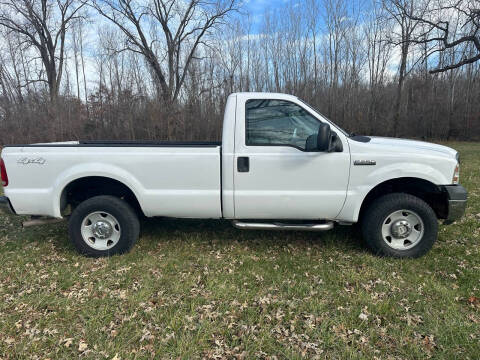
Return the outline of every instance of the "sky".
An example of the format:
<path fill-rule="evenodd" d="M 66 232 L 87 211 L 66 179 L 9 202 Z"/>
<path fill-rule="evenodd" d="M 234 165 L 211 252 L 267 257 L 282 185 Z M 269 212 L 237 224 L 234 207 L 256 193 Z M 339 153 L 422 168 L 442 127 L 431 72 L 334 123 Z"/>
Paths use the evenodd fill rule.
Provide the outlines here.
<path fill-rule="evenodd" d="M 263 13 L 266 8 L 271 7 L 280 7 L 289 1 L 287 0 L 245 0 L 244 3 L 246 8 L 253 14 Z"/>
<path fill-rule="evenodd" d="M 274 9 L 279 9 L 283 7 L 287 3 L 292 0 L 243 0 L 243 10 L 249 13 L 252 18 L 253 26 L 252 32 L 257 34 L 261 26 L 261 24 L 265 10 L 273 8 Z"/>

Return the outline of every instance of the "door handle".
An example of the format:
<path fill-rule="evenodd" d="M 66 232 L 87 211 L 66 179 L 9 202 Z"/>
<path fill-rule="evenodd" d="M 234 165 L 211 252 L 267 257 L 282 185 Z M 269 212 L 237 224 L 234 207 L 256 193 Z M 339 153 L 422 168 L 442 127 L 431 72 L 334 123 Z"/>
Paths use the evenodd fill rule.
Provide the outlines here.
<path fill-rule="evenodd" d="M 249 172 L 249 157 L 238 157 L 237 160 L 237 168 L 238 172 Z"/>

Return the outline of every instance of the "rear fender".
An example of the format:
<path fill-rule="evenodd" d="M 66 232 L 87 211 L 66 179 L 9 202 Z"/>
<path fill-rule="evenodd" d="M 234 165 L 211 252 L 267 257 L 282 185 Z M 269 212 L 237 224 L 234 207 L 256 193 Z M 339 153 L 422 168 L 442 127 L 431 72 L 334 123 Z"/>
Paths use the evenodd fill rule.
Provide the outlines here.
<path fill-rule="evenodd" d="M 114 165 L 102 163 L 88 163 L 74 166 L 61 173 L 57 178 L 53 188 L 54 190 L 52 195 L 53 203 L 52 205 L 54 217 L 62 217 L 61 212 L 61 197 L 63 192 L 67 185 L 76 180 L 81 178 L 93 176 L 98 177 L 104 177 L 119 181 L 129 188 L 134 194 L 142 208 L 142 200 L 144 192 L 144 189 L 138 180 L 132 174 L 121 168 Z"/>

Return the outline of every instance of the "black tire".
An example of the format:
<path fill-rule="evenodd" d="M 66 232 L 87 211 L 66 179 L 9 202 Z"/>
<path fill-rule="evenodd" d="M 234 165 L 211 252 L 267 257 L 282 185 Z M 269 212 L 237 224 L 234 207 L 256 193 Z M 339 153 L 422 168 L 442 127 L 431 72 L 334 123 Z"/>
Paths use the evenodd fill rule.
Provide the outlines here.
<path fill-rule="evenodd" d="M 392 193 L 379 198 L 372 203 L 366 211 L 361 220 L 362 232 L 363 238 L 367 246 L 377 255 L 401 258 L 417 258 L 427 253 L 432 247 L 437 238 L 438 230 L 438 223 L 436 215 L 432 208 L 423 200 L 415 196 L 404 193 Z M 397 249 L 388 244 L 388 235 L 385 240 L 382 231 L 382 226 L 388 227 L 388 216 L 400 210 L 404 210 L 411 211 L 422 220 L 423 236 L 419 236 L 415 243 L 407 244 L 405 249 Z M 402 242 L 402 238 L 395 238 L 396 241 Z"/>
<path fill-rule="evenodd" d="M 129 251 L 138 239 L 140 227 L 137 214 L 127 202 L 117 197 L 116 196 L 96 196 L 88 199 L 79 204 L 72 213 L 69 220 L 69 237 L 76 249 L 82 254 L 89 257 L 101 257 L 124 253 Z M 110 214 L 118 222 L 119 230 L 119 236 L 116 243 L 109 248 L 104 250 L 99 250 L 92 247 L 93 245 L 89 245 L 82 235 L 82 227 L 87 216 L 96 212 Z"/>

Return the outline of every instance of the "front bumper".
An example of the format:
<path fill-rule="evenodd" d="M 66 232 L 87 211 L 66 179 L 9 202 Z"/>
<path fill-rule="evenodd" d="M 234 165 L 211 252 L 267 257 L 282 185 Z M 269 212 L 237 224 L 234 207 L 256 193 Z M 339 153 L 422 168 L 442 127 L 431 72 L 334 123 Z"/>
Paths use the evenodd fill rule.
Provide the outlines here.
<path fill-rule="evenodd" d="M 443 222 L 446 224 L 450 224 L 459 219 L 464 215 L 467 203 L 467 190 L 463 186 L 459 185 L 444 185 L 443 188 L 447 195 L 448 214 L 446 220 Z"/>
<path fill-rule="evenodd" d="M 15 213 L 8 198 L 9 197 L 1 196 L 0 197 L 0 214 L 15 214 Z"/>

